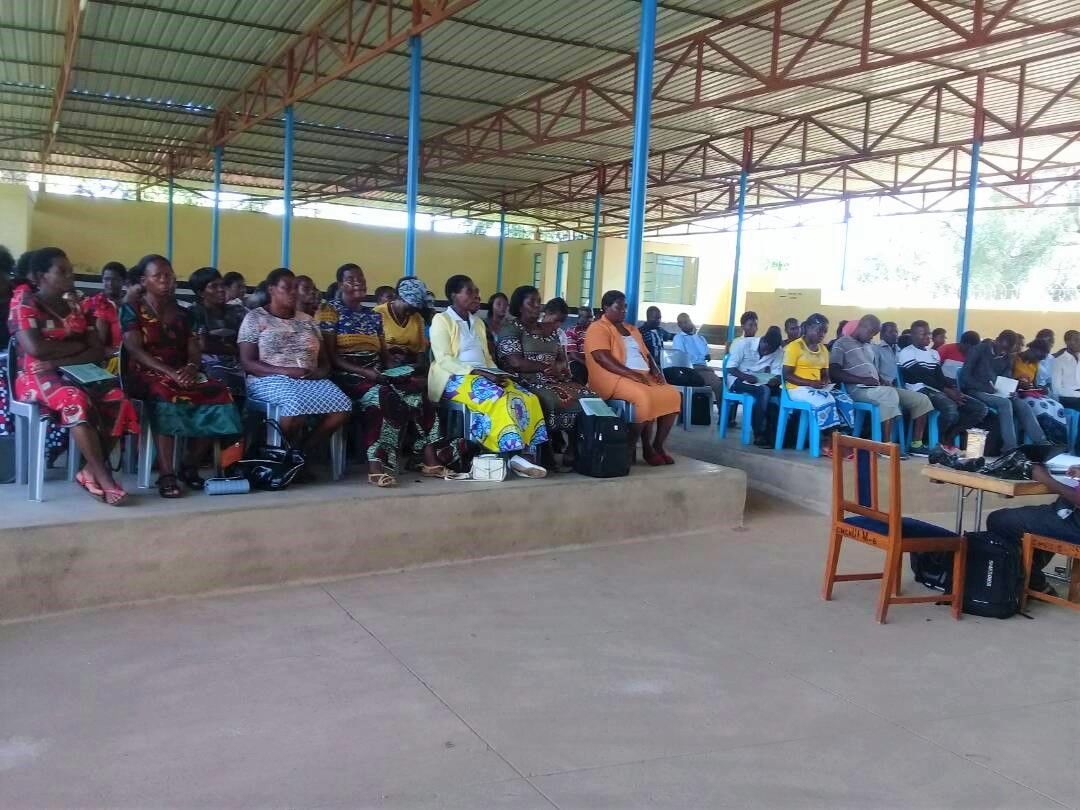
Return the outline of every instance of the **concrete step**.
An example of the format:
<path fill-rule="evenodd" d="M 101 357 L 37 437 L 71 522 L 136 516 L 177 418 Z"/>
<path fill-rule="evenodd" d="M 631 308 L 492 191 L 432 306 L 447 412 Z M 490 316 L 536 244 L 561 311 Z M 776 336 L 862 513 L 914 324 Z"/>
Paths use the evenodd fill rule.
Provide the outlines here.
<path fill-rule="evenodd" d="M 564 473 L 538 481 L 510 477 L 503 483 L 453 482 L 404 475 L 399 489 L 380 490 L 355 477 L 341 482 L 292 487 L 286 492 L 214 497 L 198 494 L 170 502 L 143 490 L 121 509 L 94 503 L 71 483 L 48 481 L 44 504 L 25 501 L 25 487 L 0 486 L 0 621 L 111 604 L 350 576 L 422 565 L 531 552 L 562 546 L 616 542 L 742 524 L 746 495 L 745 473 L 682 457 L 674 467 L 635 466 L 629 477 L 600 480 Z"/>

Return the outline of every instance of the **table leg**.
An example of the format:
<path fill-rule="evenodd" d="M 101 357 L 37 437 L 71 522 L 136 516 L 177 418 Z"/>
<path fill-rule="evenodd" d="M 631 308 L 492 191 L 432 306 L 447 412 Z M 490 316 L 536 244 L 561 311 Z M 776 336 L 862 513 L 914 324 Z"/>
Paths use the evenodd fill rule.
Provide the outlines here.
<path fill-rule="evenodd" d="M 964 505 L 964 490 L 963 486 L 957 486 L 956 507 L 956 534 L 962 535 L 963 531 Z"/>
<path fill-rule="evenodd" d="M 984 491 L 980 489 L 976 492 L 975 515 L 975 531 L 982 531 L 982 519 L 983 505 Z"/>

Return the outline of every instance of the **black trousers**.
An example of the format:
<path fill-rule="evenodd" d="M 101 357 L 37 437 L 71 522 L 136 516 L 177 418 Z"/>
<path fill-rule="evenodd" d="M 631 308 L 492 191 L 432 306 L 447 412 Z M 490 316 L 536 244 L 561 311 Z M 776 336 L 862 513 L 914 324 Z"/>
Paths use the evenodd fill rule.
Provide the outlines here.
<path fill-rule="evenodd" d="M 1064 519 L 1058 515 L 1058 509 L 1066 508 L 1061 500 L 1054 504 L 1029 506 L 997 510 L 987 517 L 987 529 L 1001 537 L 1020 544 L 1024 533 L 1029 532 L 1062 541 L 1080 545 L 1080 513 L 1074 511 Z M 1054 558 L 1052 553 L 1035 549 L 1029 581 L 1032 587 L 1039 588 L 1045 586 L 1046 579 L 1042 569 Z"/>

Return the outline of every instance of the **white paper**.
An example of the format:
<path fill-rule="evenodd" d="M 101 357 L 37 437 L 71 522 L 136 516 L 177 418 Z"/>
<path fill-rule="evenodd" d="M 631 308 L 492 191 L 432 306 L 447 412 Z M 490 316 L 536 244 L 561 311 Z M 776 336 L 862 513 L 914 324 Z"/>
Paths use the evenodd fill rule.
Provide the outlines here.
<path fill-rule="evenodd" d="M 1047 469 L 1052 472 L 1063 472 L 1067 470 L 1071 467 L 1080 465 L 1080 457 L 1068 454 L 1061 454 L 1050 459 L 1046 463 Z"/>
<path fill-rule="evenodd" d="M 1008 397 L 1015 393 L 1018 385 L 1018 381 L 1007 377 L 999 376 L 995 378 L 994 387 L 995 393 L 999 396 Z"/>
<path fill-rule="evenodd" d="M 603 399 L 597 398 L 581 398 L 579 401 L 583 412 L 589 415 L 606 416 L 616 416 L 614 412 Z"/>

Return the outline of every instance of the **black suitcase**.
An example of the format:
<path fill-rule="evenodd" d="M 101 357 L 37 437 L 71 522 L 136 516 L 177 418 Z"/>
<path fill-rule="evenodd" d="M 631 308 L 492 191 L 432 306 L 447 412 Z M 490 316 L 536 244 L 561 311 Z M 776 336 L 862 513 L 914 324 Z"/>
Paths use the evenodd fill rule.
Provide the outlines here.
<path fill-rule="evenodd" d="M 574 470 L 578 473 L 592 477 L 603 478 L 628 476 L 630 465 L 631 451 L 628 427 L 622 418 L 617 416 L 605 416 L 582 413 L 578 417 L 575 429 L 577 441 Z"/>
<path fill-rule="evenodd" d="M 1007 619 L 1018 612 L 1024 580 L 1020 545 L 1006 540 L 990 532 L 967 532 L 967 557 L 964 588 L 963 611 L 972 615 Z M 944 591 L 951 591 L 952 575 L 952 554 L 940 552 L 911 553 L 911 565 L 916 581 L 931 588 Z"/>

